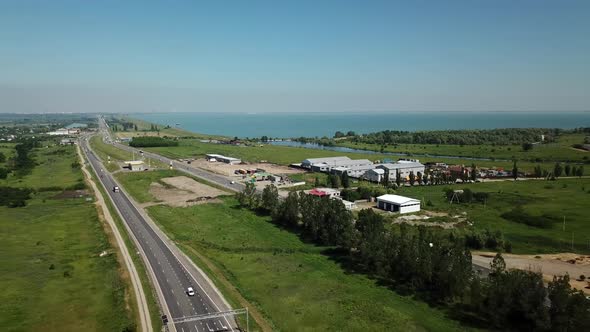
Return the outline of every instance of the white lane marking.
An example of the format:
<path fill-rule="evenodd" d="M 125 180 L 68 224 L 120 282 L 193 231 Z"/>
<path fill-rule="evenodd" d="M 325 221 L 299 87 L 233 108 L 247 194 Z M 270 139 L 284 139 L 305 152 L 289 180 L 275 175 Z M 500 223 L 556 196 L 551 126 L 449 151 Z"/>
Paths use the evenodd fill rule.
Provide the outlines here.
<path fill-rule="evenodd" d="M 206 325 L 209 331 L 213 331 L 213 329 L 209 327 L 208 323 L 206 323 Z"/>
<path fill-rule="evenodd" d="M 223 329 L 227 329 L 227 326 L 224 325 L 221 321 L 222 320 L 218 320 L 218 321 Z"/>

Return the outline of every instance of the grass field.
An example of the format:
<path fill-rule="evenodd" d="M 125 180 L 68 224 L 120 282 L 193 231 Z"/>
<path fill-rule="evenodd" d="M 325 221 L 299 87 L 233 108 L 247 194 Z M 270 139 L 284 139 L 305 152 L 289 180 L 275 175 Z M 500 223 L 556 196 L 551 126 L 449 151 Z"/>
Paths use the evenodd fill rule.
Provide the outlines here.
<path fill-rule="evenodd" d="M 489 158 L 528 161 L 566 161 L 583 162 L 590 159 L 590 153 L 573 149 L 570 147 L 576 143 L 582 143 L 584 140 L 584 134 L 570 134 L 561 136 L 558 142 L 546 144 L 537 145 L 531 150 L 527 151 L 523 151 L 522 147 L 517 145 L 504 146 L 480 145 L 446 145 L 424 144 L 400 144 L 396 146 L 387 146 L 383 151 L 390 152 L 401 153 L 455 156 Z M 380 151 L 381 146 L 376 144 L 355 143 L 348 141 L 337 141 L 337 145 L 346 147 L 376 151 Z"/>
<path fill-rule="evenodd" d="M 526 253 L 577 252 L 590 254 L 590 225 L 587 212 L 590 205 L 590 177 L 580 179 L 560 179 L 556 181 L 532 180 L 514 182 L 510 181 L 505 181 L 452 186 L 452 189 L 459 189 L 468 188 L 474 191 L 490 192 L 490 197 L 485 206 L 481 204 L 456 204 L 450 205 L 443 194 L 443 186 L 405 187 L 398 190 L 398 194 L 423 200 L 426 203 L 429 199 L 434 205 L 426 209 L 449 211 L 456 213 L 465 211 L 476 229 L 501 230 L 507 239 L 511 241 L 514 253 Z M 547 229 L 538 228 L 506 220 L 499 215 L 512 209 L 517 205 L 521 205 L 525 211 L 533 215 L 549 214 L 558 220 L 551 228 Z M 565 215 L 566 227 L 564 232 L 562 220 Z M 572 236 L 574 241 L 573 251 L 571 246 Z"/>
<path fill-rule="evenodd" d="M 31 155 L 37 164 L 33 169 L 31 174 L 20 178 L 11 173 L 6 180 L 0 180 L 0 185 L 19 187 L 27 187 L 37 189 L 47 187 L 49 182 L 54 186 L 65 188 L 75 185 L 79 182 L 83 181 L 83 176 L 78 168 L 72 168 L 72 163 L 77 162 L 75 147 L 71 146 L 52 146 L 47 148 L 45 147 L 34 149 Z"/>
<path fill-rule="evenodd" d="M 267 145 L 257 146 L 236 146 L 223 144 L 203 143 L 196 140 L 181 140 L 179 146 L 175 147 L 161 147 L 147 148 L 145 149 L 175 159 L 193 157 L 202 157 L 208 153 L 216 153 L 239 158 L 245 161 L 256 162 L 263 160 L 278 164 L 286 165 L 294 163 L 298 163 L 308 158 L 328 157 L 337 156 L 348 156 L 353 159 L 368 159 L 374 161 L 393 157 L 388 155 L 374 154 L 350 153 L 345 153 L 333 151 L 291 147 Z M 420 157 L 419 160 L 424 163 L 429 161 L 444 162 L 451 164 L 461 164 L 470 165 L 475 162 L 478 167 L 503 167 L 507 169 L 512 169 L 512 162 L 500 161 L 477 161 L 462 159 L 427 157 Z M 518 162 L 519 169 L 523 170 L 532 171 L 536 163 L 528 162 Z M 554 163 L 538 163 L 546 169 L 552 169 Z"/>
<path fill-rule="evenodd" d="M 277 330 L 294 331 L 337 330 L 341 331 L 376 330 L 425 330 L 442 331 L 461 330 L 459 324 L 446 318 L 444 313 L 425 304 L 397 294 L 362 275 L 346 273 L 339 264 L 322 253 L 326 248 L 304 243 L 294 234 L 276 227 L 268 219 L 237 207 L 234 198 L 226 198 L 224 203 L 199 205 L 187 208 L 172 208 L 165 206 L 155 206 L 148 208 L 150 214 L 169 236 L 182 245 L 198 250 L 214 261 L 230 280 L 251 303 L 255 303 L 274 324 Z"/>
<path fill-rule="evenodd" d="M 127 328 L 133 329 L 133 318 L 125 301 L 125 285 L 120 276 L 117 258 L 103 230 L 94 205 L 82 198 L 63 198 L 55 197 L 62 191 L 45 191 L 34 195 L 26 207 L 12 208 L 0 207 L 0 231 L 3 240 L 0 249 L 0 331 L 121 331 Z M 0 185 L 25 186 L 36 188 L 64 188 L 76 183 L 82 178 L 81 170 L 70 166 L 76 159 L 73 147 L 36 148 L 34 155 L 38 164 L 32 174 L 19 179 L 15 177 L 0 181 Z M 107 251 L 108 255 L 99 258 L 101 251 Z M 64 148 L 65 152 L 54 153 Z"/>

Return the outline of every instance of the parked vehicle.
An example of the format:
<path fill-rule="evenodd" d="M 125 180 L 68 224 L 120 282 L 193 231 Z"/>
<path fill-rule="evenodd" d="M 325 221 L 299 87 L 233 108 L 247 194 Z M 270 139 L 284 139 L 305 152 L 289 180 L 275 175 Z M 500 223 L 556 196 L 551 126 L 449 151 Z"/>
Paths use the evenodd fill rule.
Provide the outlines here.
<path fill-rule="evenodd" d="M 194 289 L 192 287 L 188 287 L 187 291 L 187 295 L 190 296 L 194 296 L 195 294 Z"/>

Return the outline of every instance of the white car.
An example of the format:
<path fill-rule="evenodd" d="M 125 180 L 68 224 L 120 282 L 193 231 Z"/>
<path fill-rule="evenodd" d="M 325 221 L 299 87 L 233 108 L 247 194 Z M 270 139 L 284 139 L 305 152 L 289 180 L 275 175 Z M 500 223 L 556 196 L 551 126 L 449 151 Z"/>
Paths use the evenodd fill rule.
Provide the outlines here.
<path fill-rule="evenodd" d="M 195 294 L 194 289 L 192 287 L 188 287 L 187 290 L 188 297 L 189 296 L 194 296 Z"/>
<path fill-rule="evenodd" d="M 235 181 L 230 181 L 230 184 L 235 184 Z"/>

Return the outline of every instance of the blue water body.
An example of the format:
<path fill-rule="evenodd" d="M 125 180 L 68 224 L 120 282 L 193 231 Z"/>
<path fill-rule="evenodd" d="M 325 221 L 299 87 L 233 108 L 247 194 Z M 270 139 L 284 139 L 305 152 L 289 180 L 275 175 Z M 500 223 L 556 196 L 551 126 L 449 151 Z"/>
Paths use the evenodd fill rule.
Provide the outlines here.
<path fill-rule="evenodd" d="M 310 137 L 333 136 L 336 131 L 363 133 L 367 133 L 385 130 L 403 130 L 407 131 L 465 129 L 524 128 L 563 128 L 590 127 L 590 112 L 545 112 L 541 113 L 523 112 L 483 112 L 479 113 L 465 112 L 386 112 L 343 113 L 258 113 L 254 114 L 242 113 L 157 113 L 133 114 L 130 115 L 150 122 L 182 128 L 194 132 L 227 136 L 248 137 L 260 137 L 264 135 L 275 138 Z"/>

